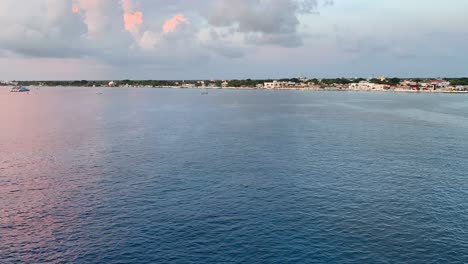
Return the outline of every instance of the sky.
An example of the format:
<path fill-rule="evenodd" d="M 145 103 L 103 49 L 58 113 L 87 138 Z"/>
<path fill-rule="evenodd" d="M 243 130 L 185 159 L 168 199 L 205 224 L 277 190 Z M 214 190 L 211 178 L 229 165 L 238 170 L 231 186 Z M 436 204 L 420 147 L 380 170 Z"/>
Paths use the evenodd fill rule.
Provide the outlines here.
<path fill-rule="evenodd" d="M 368 77 L 377 76 L 400 77 L 455 77 L 468 76 L 468 0 L 462 0 L 199 0 L 0 0 L 0 7 L 0 80 L 129 79 L 210 79 L 308 77 Z"/>

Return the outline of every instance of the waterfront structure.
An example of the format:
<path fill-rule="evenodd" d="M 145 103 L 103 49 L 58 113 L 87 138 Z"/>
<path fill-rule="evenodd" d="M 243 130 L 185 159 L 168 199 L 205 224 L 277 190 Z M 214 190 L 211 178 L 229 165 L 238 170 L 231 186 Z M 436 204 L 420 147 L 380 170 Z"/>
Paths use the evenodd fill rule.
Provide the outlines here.
<path fill-rule="evenodd" d="M 185 88 L 196 88 L 196 85 L 194 84 L 189 83 L 185 83 L 180 87 Z"/>
<path fill-rule="evenodd" d="M 433 89 L 442 88 L 446 88 L 450 86 L 450 82 L 443 80 L 434 80 L 430 82 L 430 87 L 431 85 Z"/>
<path fill-rule="evenodd" d="M 349 89 L 354 90 L 382 90 L 387 87 L 384 86 L 386 85 L 381 84 L 377 84 L 366 81 L 362 81 L 358 83 L 351 83 L 348 87 Z"/>
<path fill-rule="evenodd" d="M 293 85 L 296 83 L 290 82 L 286 82 L 274 81 L 272 82 L 265 82 L 264 84 L 264 88 L 267 89 L 276 89 L 285 88 Z"/>
<path fill-rule="evenodd" d="M 459 85 L 461 86 L 457 86 L 453 89 L 456 91 L 468 91 L 468 85 L 462 86 L 464 85 Z"/>
<path fill-rule="evenodd" d="M 205 81 L 199 81 L 197 82 L 199 86 L 203 88 L 206 87 Z"/>
<path fill-rule="evenodd" d="M 14 86 L 16 87 L 12 87 L 10 90 L 10 92 L 29 92 L 30 90 L 28 88 L 19 86 Z"/>
<path fill-rule="evenodd" d="M 274 82 L 265 82 L 264 84 L 264 88 L 267 89 L 273 89 L 278 87 L 278 82 L 276 81 L 272 81 Z"/>

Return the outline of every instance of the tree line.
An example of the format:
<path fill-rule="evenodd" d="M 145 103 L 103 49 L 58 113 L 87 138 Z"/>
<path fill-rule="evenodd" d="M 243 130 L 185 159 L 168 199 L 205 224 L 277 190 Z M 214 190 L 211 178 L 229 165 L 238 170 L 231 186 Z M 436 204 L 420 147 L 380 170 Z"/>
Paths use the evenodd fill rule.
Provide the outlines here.
<path fill-rule="evenodd" d="M 445 79 L 450 82 L 451 85 L 456 86 L 463 86 L 468 85 L 468 78 L 447 78 L 449 79 Z"/>
<path fill-rule="evenodd" d="M 125 80 L 114 81 L 116 86 L 136 86 L 159 87 L 171 87 L 180 86 L 184 84 L 192 84 L 199 87 L 203 85 L 210 86 L 221 87 L 223 80 L 131 80 L 127 79 Z M 80 80 L 54 81 L 18 81 L 18 85 L 27 86 L 73 86 L 80 87 L 107 86 L 112 80 Z M 321 86 L 343 85 L 368 80 L 363 78 L 335 78 L 319 79 L 315 78 L 302 81 L 297 78 L 285 78 L 283 79 L 277 79 L 277 81 L 284 82 L 290 82 L 298 84 L 302 82 L 308 83 Z M 273 82 L 273 79 L 236 79 L 227 81 L 229 87 L 255 87 L 266 82 Z M 372 83 L 396 86 L 403 80 L 399 78 L 378 79 L 374 78 L 369 80 Z M 445 80 L 450 82 L 453 86 L 464 85 L 468 85 L 468 78 L 445 78 Z M 425 80 L 421 78 L 416 78 L 412 79 L 407 79 L 416 82 L 421 82 Z"/>

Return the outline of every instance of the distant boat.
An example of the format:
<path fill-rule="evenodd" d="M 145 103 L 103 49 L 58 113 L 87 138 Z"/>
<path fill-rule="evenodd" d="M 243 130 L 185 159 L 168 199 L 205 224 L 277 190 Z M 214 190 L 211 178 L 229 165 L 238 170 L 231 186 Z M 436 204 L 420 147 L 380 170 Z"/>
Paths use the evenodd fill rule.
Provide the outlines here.
<path fill-rule="evenodd" d="M 28 92 L 31 91 L 27 88 L 23 86 L 19 87 L 21 86 L 16 86 L 12 88 L 11 87 L 10 92 Z"/>
<path fill-rule="evenodd" d="M 208 95 L 209 94 L 207 88 L 205 91 L 200 94 L 204 95 Z"/>

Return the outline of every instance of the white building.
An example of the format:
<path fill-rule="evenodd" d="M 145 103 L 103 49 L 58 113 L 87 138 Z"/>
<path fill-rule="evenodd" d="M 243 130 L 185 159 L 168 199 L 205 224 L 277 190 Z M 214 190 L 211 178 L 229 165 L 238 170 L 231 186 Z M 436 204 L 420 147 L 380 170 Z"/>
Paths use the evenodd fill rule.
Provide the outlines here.
<path fill-rule="evenodd" d="M 196 85 L 191 83 L 185 83 L 180 87 L 185 88 L 196 88 Z"/>
<path fill-rule="evenodd" d="M 352 83 L 349 85 L 349 89 L 354 90 L 379 90 L 384 89 L 384 85 L 382 84 L 376 84 L 366 81 L 362 81 L 358 83 Z"/>
<path fill-rule="evenodd" d="M 450 86 L 450 82 L 446 81 L 444 81 L 440 82 L 437 86 L 437 87 L 442 88 L 446 88 Z"/>
<path fill-rule="evenodd" d="M 264 84 L 264 88 L 269 89 L 274 89 L 277 85 L 277 81 L 272 81 L 274 82 L 265 82 Z"/>
<path fill-rule="evenodd" d="M 0 81 L 0 84 L 9 85 L 18 85 L 18 83 L 13 81 L 3 80 L 5 81 Z"/>
<path fill-rule="evenodd" d="M 459 85 L 461 86 L 456 86 L 455 89 L 457 91 L 468 91 L 468 86 Z"/>
<path fill-rule="evenodd" d="M 267 89 L 277 89 L 287 87 L 289 86 L 288 82 L 282 82 L 275 81 L 271 82 L 265 82 L 264 84 L 264 88 Z"/>

